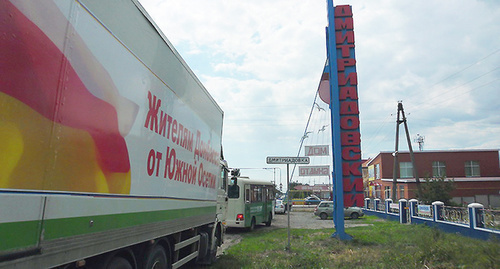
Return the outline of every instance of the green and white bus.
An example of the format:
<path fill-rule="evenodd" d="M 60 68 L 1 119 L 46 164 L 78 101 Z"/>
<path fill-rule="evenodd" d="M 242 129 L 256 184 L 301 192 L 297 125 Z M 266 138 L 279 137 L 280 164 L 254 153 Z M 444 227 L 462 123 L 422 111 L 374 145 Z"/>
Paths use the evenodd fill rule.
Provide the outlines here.
<path fill-rule="evenodd" d="M 270 182 L 254 180 L 252 180 L 247 177 L 232 177 L 232 183 L 228 189 L 228 205 L 226 222 L 228 227 L 248 228 L 249 230 L 253 230 L 256 224 L 264 223 L 268 226 L 270 226 L 274 215 L 274 208 L 275 204 L 274 193 L 274 184 Z"/>

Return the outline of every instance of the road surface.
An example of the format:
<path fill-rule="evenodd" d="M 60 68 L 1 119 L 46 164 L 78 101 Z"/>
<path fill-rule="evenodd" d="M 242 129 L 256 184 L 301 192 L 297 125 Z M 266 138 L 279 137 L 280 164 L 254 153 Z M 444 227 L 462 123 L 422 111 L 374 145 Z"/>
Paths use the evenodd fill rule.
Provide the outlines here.
<path fill-rule="evenodd" d="M 330 228 L 334 229 L 334 224 L 332 219 L 322 220 L 313 214 L 313 209 L 297 209 L 292 210 L 290 217 L 290 227 L 293 229 L 319 229 Z M 243 234 L 249 232 L 244 229 L 229 228 L 226 233 L 223 246 L 219 248 L 218 255 L 222 255 L 224 251 L 229 247 L 240 242 Z M 261 225 L 257 225 L 255 229 L 267 229 L 288 228 L 288 218 L 287 214 L 276 214 L 272 222 L 271 227 L 267 227 L 262 223 Z M 369 224 L 357 223 L 360 221 L 354 221 L 349 219 L 345 219 L 345 227 L 365 226 Z"/>

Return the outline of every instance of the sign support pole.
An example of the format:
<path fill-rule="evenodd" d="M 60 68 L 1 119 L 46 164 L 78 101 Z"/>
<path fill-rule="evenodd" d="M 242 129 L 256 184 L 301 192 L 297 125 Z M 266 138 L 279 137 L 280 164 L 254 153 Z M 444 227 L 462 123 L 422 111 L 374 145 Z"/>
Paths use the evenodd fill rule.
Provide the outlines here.
<path fill-rule="evenodd" d="M 335 232 L 331 236 L 342 240 L 351 240 L 353 237 L 345 233 L 344 216 L 343 184 L 342 161 L 342 156 L 340 139 L 340 110 L 339 91 L 337 73 L 338 73 L 337 62 L 335 23 L 335 13 L 333 0 L 327 0 L 328 4 L 328 16 L 327 39 L 327 50 L 329 65 L 330 97 L 331 122 L 332 130 L 332 143 L 333 171 L 332 176 L 333 180 L 334 196 L 334 214 Z"/>
<path fill-rule="evenodd" d="M 290 208 L 290 187 L 289 168 L 289 164 L 287 164 L 287 206 L 286 204 L 288 213 L 287 215 L 288 221 L 287 231 L 288 239 L 288 244 L 286 249 L 289 251 L 291 251 L 291 247 L 290 238 L 291 238 L 290 231 L 290 213 L 291 215 Z"/>
<path fill-rule="evenodd" d="M 286 164 L 287 166 L 287 199 L 286 210 L 288 210 L 288 244 L 286 248 L 286 250 L 290 251 L 291 250 L 290 241 L 290 209 L 291 209 L 290 204 L 290 184 L 289 165 L 292 164 L 307 164 L 311 163 L 309 157 L 276 157 L 268 156 L 266 159 L 266 163 L 269 164 Z"/>

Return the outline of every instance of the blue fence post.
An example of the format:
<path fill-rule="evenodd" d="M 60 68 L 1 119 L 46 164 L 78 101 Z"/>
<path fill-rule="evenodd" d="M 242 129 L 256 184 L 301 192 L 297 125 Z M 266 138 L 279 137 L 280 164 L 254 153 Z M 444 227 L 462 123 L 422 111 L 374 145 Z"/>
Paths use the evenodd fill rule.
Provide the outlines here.
<path fill-rule="evenodd" d="M 369 209 L 370 201 L 371 201 L 370 198 L 365 198 L 364 204 L 365 210 L 369 210 L 370 208 Z"/>
<path fill-rule="evenodd" d="M 378 206 L 381 201 L 379 198 L 375 198 L 377 199 L 374 199 L 374 210 L 377 211 L 378 211 Z"/>
<path fill-rule="evenodd" d="M 436 201 L 432 203 L 433 209 L 433 221 L 435 222 L 438 220 L 443 220 L 442 208 L 444 205 L 444 203 L 440 201 Z"/>
<path fill-rule="evenodd" d="M 484 207 L 482 204 L 476 203 L 472 203 L 468 205 L 469 216 L 470 228 L 473 229 L 480 227 L 484 229 L 483 212 Z"/>
<path fill-rule="evenodd" d="M 385 212 L 387 215 L 390 211 L 390 205 L 392 204 L 393 200 L 391 199 L 385 199 Z"/>
<path fill-rule="evenodd" d="M 409 201 L 410 213 L 410 217 L 417 216 L 417 210 L 418 200 L 416 199 L 410 199 Z"/>
<path fill-rule="evenodd" d="M 403 224 L 408 222 L 408 217 L 407 204 L 407 200 L 405 199 L 400 199 L 399 202 L 399 207 L 400 223 L 402 223 Z"/>
<path fill-rule="evenodd" d="M 416 199 L 411 199 L 409 200 L 410 218 L 410 222 L 413 223 L 413 217 L 417 216 L 417 210 L 418 200 Z"/>

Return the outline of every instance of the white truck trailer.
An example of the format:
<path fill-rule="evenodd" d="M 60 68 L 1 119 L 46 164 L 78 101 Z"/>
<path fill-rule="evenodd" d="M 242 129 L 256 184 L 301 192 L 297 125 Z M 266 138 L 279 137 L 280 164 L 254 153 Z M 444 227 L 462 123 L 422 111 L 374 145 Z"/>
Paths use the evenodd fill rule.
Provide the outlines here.
<path fill-rule="evenodd" d="M 209 263 L 214 260 L 217 248 L 222 242 L 227 201 L 227 166 L 223 160 L 221 144 L 223 113 L 221 109 L 137 0 L 0 0 L 0 268 L 177 268 L 189 262 Z"/>

